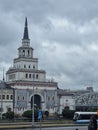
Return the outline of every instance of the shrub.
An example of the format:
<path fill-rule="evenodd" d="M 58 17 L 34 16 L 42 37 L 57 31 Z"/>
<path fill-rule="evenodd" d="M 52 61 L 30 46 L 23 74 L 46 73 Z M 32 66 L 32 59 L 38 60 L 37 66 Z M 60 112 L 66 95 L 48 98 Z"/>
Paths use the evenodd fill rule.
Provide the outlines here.
<path fill-rule="evenodd" d="M 27 118 L 32 119 L 32 110 L 29 110 L 25 111 L 22 115 L 22 116 Z M 36 122 L 38 119 L 38 109 L 35 109 L 34 112 L 34 118 Z"/>
<path fill-rule="evenodd" d="M 63 118 L 72 119 L 73 119 L 74 113 L 76 111 L 72 110 L 69 110 L 63 109 L 62 114 Z"/>
<path fill-rule="evenodd" d="M 32 118 L 32 111 L 30 110 L 25 111 L 22 115 L 23 117 Z"/>
<path fill-rule="evenodd" d="M 14 119 L 14 112 L 10 111 L 3 114 L 3 117 L 4 115 L 6 119 L 12 119 L 10 120 Z"/>

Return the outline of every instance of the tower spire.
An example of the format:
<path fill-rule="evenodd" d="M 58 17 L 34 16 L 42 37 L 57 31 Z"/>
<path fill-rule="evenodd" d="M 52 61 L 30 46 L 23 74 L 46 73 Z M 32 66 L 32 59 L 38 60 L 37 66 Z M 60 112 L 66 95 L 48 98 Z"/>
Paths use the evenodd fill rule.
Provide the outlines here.
<path fill-rule="evenodd" d="M 29 40 L 28 30 L 28 26 L 27 17 L 25 19 L 25 24 L 24 31 L 23 40 Z"/>
<path fill-rule="evenodd" d="M 4 67 L 3 69 L 3 82 L 4 80 Z"/>

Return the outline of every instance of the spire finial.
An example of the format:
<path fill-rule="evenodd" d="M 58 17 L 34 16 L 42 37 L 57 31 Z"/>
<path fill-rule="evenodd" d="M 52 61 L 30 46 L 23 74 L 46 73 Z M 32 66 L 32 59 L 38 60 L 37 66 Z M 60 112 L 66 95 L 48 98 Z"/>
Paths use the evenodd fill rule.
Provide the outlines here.
<path fill-rule="evenodd" d="M 29 40 L 28 30 L 28 26 L 27 17 L 25 19 L 25 23 L 24 32 L 23 39 Z"/>

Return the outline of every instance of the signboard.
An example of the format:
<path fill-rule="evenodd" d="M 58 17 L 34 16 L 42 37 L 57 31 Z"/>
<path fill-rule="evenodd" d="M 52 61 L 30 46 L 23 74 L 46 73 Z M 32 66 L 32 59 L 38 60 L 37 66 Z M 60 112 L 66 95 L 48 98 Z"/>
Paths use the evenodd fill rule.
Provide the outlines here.
<path fill-rule="evenodd" d="M 43 110 L 39 110 L 38 113 L 38 119 L 42 119 L 42 114 L 43 116 L 42 111 Z"/>

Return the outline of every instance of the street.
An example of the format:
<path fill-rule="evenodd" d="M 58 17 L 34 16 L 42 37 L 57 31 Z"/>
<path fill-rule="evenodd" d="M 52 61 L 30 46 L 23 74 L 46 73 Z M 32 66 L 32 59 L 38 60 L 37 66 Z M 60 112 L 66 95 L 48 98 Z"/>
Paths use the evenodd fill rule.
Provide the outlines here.
<path fill-rule="evenodd" d="M 88 130 L 87 127 L 88 126 L 76 126 L 74 127 L 56 127 L 42 128 L 34 128 L 20 129 L 11 129 L 14 130 L 77 130 L 75 129 L 82 130 Z M 7 130 L 6 128 L 5 130 Z"/>

